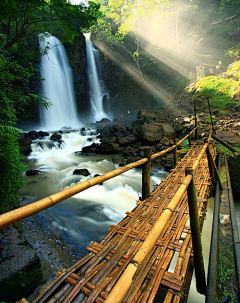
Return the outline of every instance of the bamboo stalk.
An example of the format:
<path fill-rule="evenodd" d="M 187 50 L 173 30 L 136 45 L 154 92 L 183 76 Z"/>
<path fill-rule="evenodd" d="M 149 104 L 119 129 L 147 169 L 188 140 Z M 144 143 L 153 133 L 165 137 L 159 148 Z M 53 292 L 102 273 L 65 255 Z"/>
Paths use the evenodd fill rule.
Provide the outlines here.
<path fill-rule="evenodd" d="M 185 171 L 187 175 L 191 175 L 192 177 L 191 181 L 187 189 L 188 199 L 189 210 L 192 239 L 193 248 L 194 256 L 194 261 L 196 281 L 197 291 L 201 294 L 207 295 L 206 294 L 206 284 L 204 267 L 202 251 L 202 247 L 200 231 L 200 225 L 199 221 L 198 212 L 197 199 L 195 186 L 194 182 L 193 175 L 194 172 L 192 167 L 186 167 Z"/>
<path fill-rule="evenodd" d="M 153 248 L 162 232 L 172 215 L 175 209 L 183 195 L 186 189 L 192 178 L 192 175 L 187 175 L 178 190 L 168 205 L 168 206 L 162 213 L 156 222 L 138 251 L 135 255 L 118 281 L 113 288 L 105 302 L 108 303 L 118 303 L 122 302 L 133 282 L 134 275 L 142 262 L 150 250 Z"/>
<path fill-rule="evenodd" d="M 198 137 L 198 131 L 197 127 L 198 125 L 197 118 L 196 103 L 196 99 L 194 99 L 194 110 L 195 124 L 195 141 L 197 141 Z"/>
<path fill-rule="evenodd" d="M 218 180 L 220 189 L 223 190 L 223 186 L 218 172 L 216 165 L 211 152 L 209 146 L 208 146 L 206 151 L 207 153 L 207 155 L 209 159 L 209 165 L 211 165 L 211 170 L 213 170 L 214 174 L 217 179 Z"/>
<path fill-rule="evenodd" d="M 207 98 L 208 107 L 210 116 L 212 129 L 213 133 L 215 133 L 214 126 L 213 122 L 212 115 L 211 111 L 209 98 L 207 96 L 206 100 Z"/>
<path fill-rule="evenodd" d="M 175 137 L 174 142 L 175 146 L 174 151 L 174 169 L 177 165 L 178 161 L 177 146 L 177 140 Z"/>
<path fill-rule="evenodd" d="M 142 199 L 144 200 L 150 196 L 150 181 L 151 163 L 151 158 L 152 150 L 150 149 L 146 149 L 144 152 L 144 158 L 146 158 L 149 160 L 143 165 L 142 174 Z"/>

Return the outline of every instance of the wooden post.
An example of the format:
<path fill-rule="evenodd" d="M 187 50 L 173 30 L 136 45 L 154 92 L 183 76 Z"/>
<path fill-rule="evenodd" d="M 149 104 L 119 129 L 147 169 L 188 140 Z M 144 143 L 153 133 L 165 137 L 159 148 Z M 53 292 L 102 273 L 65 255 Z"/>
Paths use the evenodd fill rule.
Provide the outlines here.
<path fill-rule="evenodd" d="M 208 161 L 209 168 L 210 174 L 210 175 L 213 174 L 213 179 L 215 183 L 216 181 L 216 177 L 217 179 L 218 180 L 220 189 L 223 190 L 223 187 L 219 174 L 214 160 L 210 149 L 209 146 L 208 146 L 206 150 Z"/>
<path fill-rule="evenodd" d="M 195 124 L 195 129 L 196 127 L 195 132 L 195 141 L 197 141 L 198 137 L 198 132 L 197 128 L 196 128 L 198 123 L 197 122 L 197 116 L 196 103 L 196 99 L 194 99 L 194 110 Z"/>
<path fill-rule="evenodd" d="M 194 181 L 194 171 L 192 167 L 186 167 L 185 170 L 186 175 L 192 175 L 192 178 L 187 188 L 188 201 L 189 209 L 190 222 L 192 238 L 192 242 L 194 255 L 194 263 L 195 269 L 196 283 L 197 291 L 201 294 L 207 295 L 206 294 L 206 283 L 204 265 L 202 251 L 202 247 L 200 231 L 200 227 L 198 211 L 196 191 Z"/>
<path fill-rule="evenodd" d="M 191 134 L 189 134 L 188 139 L 189 146 L 191 147 Z"/>
<path fill-rule="evenodd" d="M 149 197 L 150 195 L 150 181 L 151 163 L 151 159 L 152 151 L 150 148 L 144 150 L 144 158 L 148 158 L 148 162 L 147 162 L 143 164 L 142 175 L 142 198 L 143 200 Z"/>
<path fill-rule="evenodd" d="M 177 165 L 178 161 L 177 146 L 177 143 L 178 141 L 175 137 L 174 141 L 174 145 L 176 145 L 176 147 L 174 149 L 174 154 L 173 152 L 174 160 L 174 169 Z"/>
<path fill-rule="evenodd" d="M 213 122 L 212 117 L 210 105 L 209 98 L 206 98 L 207 100 L 209 112 L 211 121 L 212 129 L 213 133 L 215 133 Z"/>

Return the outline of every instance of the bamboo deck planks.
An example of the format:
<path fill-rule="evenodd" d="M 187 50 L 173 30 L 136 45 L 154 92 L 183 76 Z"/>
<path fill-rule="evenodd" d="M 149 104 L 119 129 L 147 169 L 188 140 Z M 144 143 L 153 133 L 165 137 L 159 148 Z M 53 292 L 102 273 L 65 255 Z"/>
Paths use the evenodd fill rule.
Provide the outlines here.
<path fill-rule="evenodd" d="M 167 207 L 185 177 L 185 166 L 192 166 L 202 149 L 202 145 L 194 145 L 184 158 L 168 176 L 155 189 L 146 200 L 137 202 L 137 206 L 132 211 L 128 211 L 125 218 L 119 224 L 110 226 L 108 234 L 99 243 L 92 241 L 87 247 L 89 253 L 65 272 L 58 273 L 58 278 L 44 291 L 37 298 L 33 303 L 48 302 L 104 302 L 107 298 L 113 287 L 127 267 L 131 263 L 132 257 L 136 254 L 158 218 Z M 185 193 L 162 232 L 156 244 L 147 255 L 136 271 L 131 286 L 122 302 L 153 302 L 157 297 L 159 302 L 176 302 L 184 301 L 186 281 L 192 253 L 191 233 L 189 220 L 187 194 Z M 197 193 L 199 217 L 203 219 L 206 213 L 206 205 L 208 192 L 211 182 L 209 174 L 207 157 L 205 153 L 194 175 L 194 180 Z M 212 147 L 212 152 L 215 158 L 215 149 Z M 176 259 L 174 264 L 173 259 Z"/>

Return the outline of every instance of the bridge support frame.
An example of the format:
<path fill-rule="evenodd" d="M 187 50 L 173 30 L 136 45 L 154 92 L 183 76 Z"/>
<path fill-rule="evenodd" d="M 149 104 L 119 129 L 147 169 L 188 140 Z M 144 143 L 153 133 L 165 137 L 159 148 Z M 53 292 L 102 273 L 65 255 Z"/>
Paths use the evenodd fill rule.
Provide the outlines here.
<path fill-rule="evenodd" d="M 192 241 L 194 256 L 194 265 L 195 269 L 196 283 L 197 291 L 201 294 L 206 295 L 206 281 L 205 274 L 203 257 L 202 252 L 202 245 L 201 240 L 200 225 L 198 212 L 197 199 L 196 190 L 194 182 L 194 171 L 192 167 L 185 167 L 185 174 L 187 175 L 191 174 L 192 178 L 187 188 L 188 201 L 189 209 L 190 222 L 192 237 Z"/>
<path fill-rule="evenodd" d="M 215 187 L 216 180 L 216 178 L 219 184 L 220 189 L 223 190 L 223 187 L 219 174 L 214 160 L 210 149 L 209 146 L 208 146 L 206 150 L 208 161 L 210 175 L 213 179 L 214 185 Z"/>
<path fill-rule="evenodd" d="M 151 161 L 152 149 L 149 148 L 144 150 L 144 158 L 148 158 L 148 162 L 147 162 L 143 164 L 142 175 L 142 199 L 144 200 L 150 196 L 150 179 L 151 165 Z"/>

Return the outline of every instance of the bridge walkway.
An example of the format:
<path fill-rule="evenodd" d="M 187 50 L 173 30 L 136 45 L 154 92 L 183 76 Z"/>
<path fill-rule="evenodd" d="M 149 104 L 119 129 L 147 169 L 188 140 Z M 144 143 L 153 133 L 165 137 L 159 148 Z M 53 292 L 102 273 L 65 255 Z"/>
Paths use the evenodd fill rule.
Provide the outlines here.
<path fill-rule="evenodd" d="M 140 250 L 144 240 L 146 239 L 160 215 L 166 209 L 185 178 L 185 168 L 193 165 L 203 146 L 195 144 L 186 155 L 161 183 L 150 193 L 150 197 L 142 201 L 138 201 L 136 206 L 132 211 L 128 211 L 122 221 L 110 227 L 109 232 L 100 243 L 92 241 L 87 247 L 89 253 L 67 270 L 57 273 L 57 278 L 35 299 L 33 303 L 48 302 L 93 302 L 102 303 L 107 299 L 111 291 L 129 264 L 134 264 L 133 256 Z M 188 293 L 189 283 L 189 272 L 191 274 L 192 241 L 189 217 L 187 192 L 185 191 L 179 203 L 173 212 L 156 243 L 138 267 L 131 281 L 131 285 L 122 302 L 158 302 L 171 303 L 184 302 Z M 205 152 L 194 174 L 194 180 L 196 189 L 198 206 L 198 213 L 201 225 L 206 214 L 207 200 L 211 184 L 207 157 Z M 216 151 L 215 147 L 211 146 L 211 151 L 215 159 Z"/>

